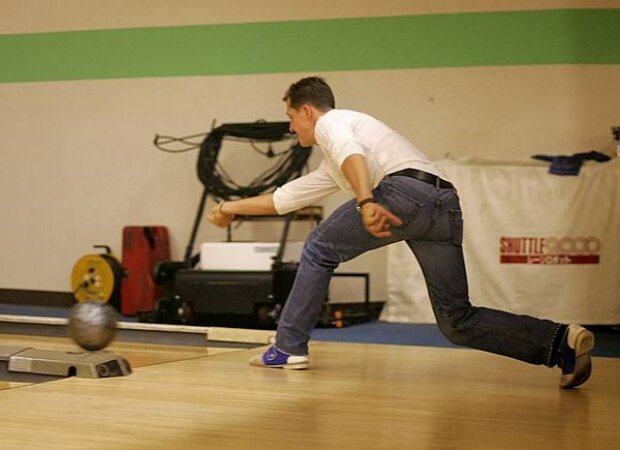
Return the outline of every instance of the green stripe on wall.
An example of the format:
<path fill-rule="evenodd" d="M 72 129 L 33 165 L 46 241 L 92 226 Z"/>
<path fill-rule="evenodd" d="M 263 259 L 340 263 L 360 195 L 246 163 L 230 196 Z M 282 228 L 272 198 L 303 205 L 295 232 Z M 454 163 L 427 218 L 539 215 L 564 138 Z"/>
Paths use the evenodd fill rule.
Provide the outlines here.
<path fill-rule="evenodd" d="M 22 82 L 35 81 L 270 73 L 289 72 L 515 65 L 532 64 L 620 64 L 620 9 L 597 10 L 585 9 L 450 14 L 260 23 L 62 32 L 12 35 L 0 35 L 0 82 Z"/>

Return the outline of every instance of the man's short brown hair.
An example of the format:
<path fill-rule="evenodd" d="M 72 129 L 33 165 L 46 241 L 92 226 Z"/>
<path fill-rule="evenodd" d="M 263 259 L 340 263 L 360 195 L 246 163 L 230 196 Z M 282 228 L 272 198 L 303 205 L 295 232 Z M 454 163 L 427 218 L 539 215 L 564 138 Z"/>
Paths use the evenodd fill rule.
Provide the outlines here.
<path fill-rule="evenodd" d="M 304 104 L 309 104 L 320 110 L 326 110 L 335 108 L 335 99 L 332 90 L 322 77 L 306 77 L 292 84 L 285 93 L 283 100 L 288 102 L 292 108 L 297 109 Z"/>

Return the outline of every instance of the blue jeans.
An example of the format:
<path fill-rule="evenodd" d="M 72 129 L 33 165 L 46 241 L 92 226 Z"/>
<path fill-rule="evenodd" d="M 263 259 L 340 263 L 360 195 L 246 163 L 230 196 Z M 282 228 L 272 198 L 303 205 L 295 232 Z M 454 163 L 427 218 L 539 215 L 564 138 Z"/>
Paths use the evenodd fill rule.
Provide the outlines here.
<path fill-rule="evenodd" d="M 399 176 L 390 176 L 385 178 L 373 192 L 375 199 L 403 220 L 402 226 L 392 228 L 393 236 L 378 239 L 366 231 L 352 200 L 342 205 L 310 234 L 305 244 L 296 278 L 279 320 L 276 341 L 277 348 L 292 355 L 307 355 L 311 332 L 317 323 L 333 271 L 342 263 L 370 250 L 404 240 L 417 259 L 422 269 L 438 327 L 448 340 L 454 343 L 506 356 L 534 364 L 553 365 L 552 348 L 560 324 L 531 317 L 483 307 L 472 306 L 469 301 L 467 281 L 462 249 L 463 222 L 458 195 L 454 189 L 440 188 L 420 180 Z"/>

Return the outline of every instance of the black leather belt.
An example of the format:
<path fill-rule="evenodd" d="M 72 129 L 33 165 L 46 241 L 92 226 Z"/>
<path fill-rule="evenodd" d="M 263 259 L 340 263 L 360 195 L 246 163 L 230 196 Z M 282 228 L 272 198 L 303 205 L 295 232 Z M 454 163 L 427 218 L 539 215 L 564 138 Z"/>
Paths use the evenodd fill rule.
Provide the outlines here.
<path fill-rule="evenodd" d="M 390 174 L 386 177 L 398 176 L 402 176 L 416 179 L 436 186 L 442 188 L 455 189 L 451 182 L 446 181 L 435 175 L 420 170 L 408 168 Z"/>

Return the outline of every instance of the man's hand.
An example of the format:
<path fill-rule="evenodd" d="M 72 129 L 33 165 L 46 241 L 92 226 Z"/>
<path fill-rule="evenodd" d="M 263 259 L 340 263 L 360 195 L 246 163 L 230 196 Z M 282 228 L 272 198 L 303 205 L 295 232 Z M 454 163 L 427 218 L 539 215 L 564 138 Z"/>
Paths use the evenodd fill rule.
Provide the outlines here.
<path fill-rule="evenodd" d="M 351 185 L 356 197 L 362 206 L 359 210 L 366 230 L 374 236 L 380 238 L 392 236 L 390 229 L 391 225 L 398 226 L 402 225 L 402 220 L 372 199 L 372 187 L 365 156 L 359 153 L 354 153 L 347 157 L 341 166 L 341 170 Z"/>
<path fill-rule="evenodd" d="M 222 211 L 222 205 L 225 203 L 222 201 L 215 206 L 207 216 L 207 219 L 215 225 L 219 227 L 224 228 L 228 227 L 230 223 L 231 223 L 235 216 L 231 214 L 227 214 Z"/>
<path fill-rule="evenodd" d="M 398 226 L 402 225 L 402 220 L 393 214 L 383 206 L 377 203 L 367 203 L 361 207 L 360 211 L 364 225 L 367 231 L 374 236 L 380 238 L 392 236 L 390 229 L 391 225 Z"/>

